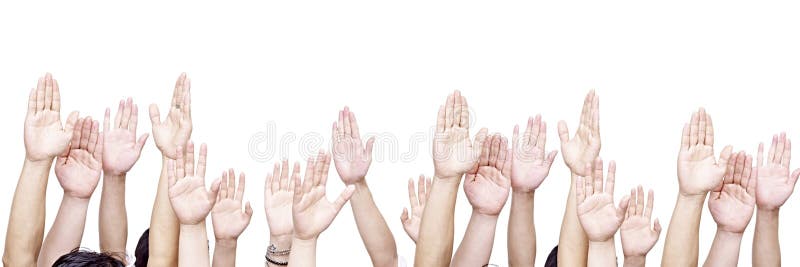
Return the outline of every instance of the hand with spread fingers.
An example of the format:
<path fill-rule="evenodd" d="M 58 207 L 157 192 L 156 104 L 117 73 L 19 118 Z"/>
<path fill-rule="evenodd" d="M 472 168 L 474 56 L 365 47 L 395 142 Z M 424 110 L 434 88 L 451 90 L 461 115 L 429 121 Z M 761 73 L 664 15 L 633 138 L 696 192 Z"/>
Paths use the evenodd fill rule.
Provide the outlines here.
<path fill-rule="evenodd" d="M 265 184 L 264 204 L 266 217 L 269 227 L 271 237 L 276 238 L 288 238 L 290 240 L 293 233 L 292 210 L 292 205 L 294 189 L 294 182 L 295 178 L 299 179 L 300 167 L 300 163 L 296 162 L 291 173 L 291 177 L 289 176 L 290 170 L 288 160 L 284 159 L 281 163 L 275 163 L 273 172 L 267 176 L 267 180 Z"/>
<path fill-rule="evenodd" d="M 756 200 L 755 198 L 758 170 L 752 168 L 752 157 L 746 154 L 742 151 L 735 155 L 728 163 L 726 172 L 724 178 L 716 188 L 712 190 L 708 203 L 709 210 L 711 214 L 718 226 L 719 230 L 734 233 L 743 233 L 749 222 L 752 217 Z"/>
<path fill-rule="evenodd" d="M 106 108 L 103 125 L 104 146 L 103 157 L 103 162 L 104 172 L 114 175 L 120 175 L 129 171 L 139 158 L 143 147 L 149 135 L 147 132 L 136 139 L 136 132 L 138 124 L 138 107 L 133 102 L 132 97 L 126 100 L 121 100 L 112 127 L 110 123 L 110 109 Z"/>
<path fill-rule="evenodd" d="M 409 214 L 408 209 L 404 208 L 400 218 L 404 228 L 409 237 L 416 243 L 418 239 L 422 214 L 431 189 L 432 183 L 431 178 L 427 178 L 423 175 L 420 175 L 418 179 L 418 184 L 415 193 L 415 188 L 413 179 L 408 179 L 408 192 L 411 209 Z"/>
<path fill-rule="evenodd" d="M 182 73 L 176 82 L 168 115 L 162 122 L 158 106 L 152 103 L 149 108 L 150 117 L 152 125 L 153 135 L 156 145 L 165 157 L 172 159 L 177 159 L 177 147 L 185 144 L 189 141 L 192 130 L 191 105 L 191 82 L 186 73 Z"/>
<path fill-rule="evenodd" d="M 316 157 L 308 160 L 304 178 L 301 183 L 299 175 L 294 177 L 294 192 L 292 210 L 293 217 L 294 235 L 295 239 L 308 240 L 317 238 L 333 221 L 336 216 L 344 205 L 350 198 L 354 191 L 353 187 L 349 186 L 344 190 L 334 202 L 328 201 L 326 197 L 326 186 L 330 164 L 331 156 L 321 151 Z"/>
<path fill-rule="evenodd" d="M 480 153 L 480 144 L 486 136 L 486 131 L 482 129 L 476 136 L 474 144 L 470 139 L 469 132 L 470 119 L 469 116 L 469 108 L 465 97 L 463 97 L 459 91 L 455 91 L 453 94 L 449 95 L 446 104 L 440 107 L 438 114 L 436 133 L 434 137 L 433 154 L 434 161 L 435 177 L 442 179 L 451 178 L 460 178 L 471 169 L 473 173 L 477 172 L 477 164 Z"/>
<path fill-rule="evenodd" d="M 599 97 L 593 89 L 586 96 L 581 114 L 579 126 L 573 138 L 569 139 L 569 131 L 565 121 L 560 121 L 558 125 L 558 131 L 561 144 L 562 157 L 572 173 L 584 176 L 591 175 L 583 172 L 586 165 L 591 163 L 599 154 L 601 146 L 599 122 Z"/>
<path fill-rule="evenodd" d="M 203 223 L 216 202 L 220 185 L 219 179 L 212 183 L 211 190 L 207 190 L 205 186 L 205 179 L 207 148 L 205 144 L 201 144 L 197 166 L 195 169 L 194 150 L 194 144 L 190 141 L 186 146 L 185 153 L 183 146 L 178 146 L 176 150 L 177 160 L 168 160 L 169 194 L 170 200 L 175 214 L 181 225 L 195 225 Z"/>
<path fill-rule="evenodd" d="M 510 155 L 508 148 L 507 139 L 498 135 L 495 135 L 482 144 L 482 150 L 477 174 L 473 175 L 468 175 L 464 183 L 464 191 L 466 196 L 474 211 L 484 215 L 494 216 L 498 216 L 500 212 L 505 204 L 509 194 L 511 182 L 508 177 L 511 171 L 511 166 Z"/>
<path fill-rule="evenodd" d="M 628 203 L 625 219 L 620 228 L 621 241 L 626 264 L 625 266 L 645 266 L 645 259 L 647 254 L 658 241 L 662 228 L 657 218 L 651 228 L 651 220 L 654 198 L 653 190 L 649 190 L 646 204 L 644 197 L 644 191 L 641 185 L 637 189 L 632 189 Z"/>
<path fill-rule="evenodd" d="M 553 162 L 557 154 L 557 150 L 546 153 L 545 149 L 546 139 L 546 123 L 541 120 L 541 115 L 529 118 L 526 129 L 522 136 L 519 135 L 519 126 L 515 126 L 512 141 L 512 154 L 511 158 L 512 164 L 510 173 L 511 185 L 515 191 L 524 192 L 531 192 L 537 189 L 548 175 Z"/>
<path fill-rule="evenodd" d="M 587 235 L 588 239 L 592 242 L 602 242 L 611 240 L 623 222 L 628 203 L 628 197 L 626 196 L 621 200 L 618 208 L 614 208 L 613 197 L 615 179 L 616 165 L 614 161 L 610 161 L 604 187 L 603 182 L 603 162 L 600 158 L 596 158 L 592 165 L 586 165 L 584 173 L 591 173 L 591 176 L 584 177 L 579 175 L 576 185 L 577 212 L 582 226 Z"/>
<path fill-rule="evenodd" d="M 365 145 L 363 144 L 356 119 L 355 114 L 346 107 L 340 111 L 338 121 L 334 122 L 332 131 L 333 149 L 333 160 L 337 171 L 343 182 L 348 185 L 364 180 L 372 160 L 372 151 L 375 138 L 368 139 Z"/>
<path fill-rule="evenodd" d="M 223 172 L 220 182 L 220 187 L 216 203 L 211 212 L 212 221 L 214 228 L 214 232 L 217 242 L 224 241 L 231 241 L 235 242 L 249 224 L 253 213 L 249 201 L 245 203 L 243 212 L 242 207 L 242 203 L 244 195 L 245 185 L 245 173 L 240 173 L 237 186 L 234 169 L 230 169 L 226 172 Z"/>
<path fill-rule="evenodd" d="M 66 195 L 73 197 L 84 199 L 90 198 L 99 182 L 100 175 L 102 170 L 103 143 L 103 138 L 99 133 L 99 122 L 93 121 L 91 117 L 86 118 L 79 119 L 71 141 L 69 149 L 59 156 L 55 168 L 55 173 Z"/>
<path fill-rule="evenodd" d="M 713 124 L 710 116 L 706 113 L 705 109 L 701 108 L 698 112 L 693 113 L 691 119 L 690 123 L 684 125 L 681 147 L 678 160 L 678 175 L 681 194 L 690 196 L 695 195 L 705 195 L 720 183 L 725 172 L 726 166 L 731 154 L 732 146 L 726 146 L 721 153 L 718 161 L 714 156 L 714 135 Z"/>
<path fill-rule="evenodd" d="M 51 160 L 65 151 L 70 145 L 70 141 L 73 137 L 73 132 L 78 116 L 78 112 L 74 112 L 70 113 L 64 126 L 62 126 L 60 114 L 61 100 L 59 85 L 56 79 L 53 79 L 51 74 L 47 73 L 45 76 L 40 78 L 36 88 L 31 90 L 29 95 L 27 115 L 25 119 L 24 138 L 27 159 L 31 161 L 42 161 Z"/>
<path fill-rule="evenodd" d="M 772 144 L 767 155 L 766 162 L 764 156 L 764 147 L 763 143 L 759 145 L 758 149 L 757 162 L 758 174 L 756 190 L 756 203 L 759 209 L 768 210 L 777 210 L 786 202 L 793 192 L 795 186 L 800 175 L 800 168 L 790 174 L 791 146 L 791 140 L 787 138 L 785 133 L 780 133 L 782 134 L 773 136 Z"/>

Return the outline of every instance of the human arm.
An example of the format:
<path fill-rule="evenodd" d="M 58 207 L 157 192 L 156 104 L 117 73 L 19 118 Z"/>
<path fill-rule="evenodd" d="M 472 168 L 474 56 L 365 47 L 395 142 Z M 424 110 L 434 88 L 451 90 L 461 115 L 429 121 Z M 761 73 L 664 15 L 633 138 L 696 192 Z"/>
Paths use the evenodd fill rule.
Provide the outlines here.
<path fill-rule="evenodd" d="M 509 178 L 511 170 L 511 159 L 506 138 L 495 135 L 483 143 L 482 147 L 478 173 L 468 175 L 464 182 L 464 192 L 473 208 L 472 214 L 464 236 L 451 262 L 451 266 L 480 265 L 488 265 L 492 250 L 498 217 L 507 200 L 509 194 L 511 183 Z"/>
<path fill-rule="evenodd" d="M 418 185 L 415 193 L 413 178 L 410 178 L 408 182 L 408 194 L 411 208 L 411 212 L 409 213 L 408 209 L 404 208 L 400 218 L 405 231 L 409 237 L 416 245 L 419 235 L 419 231 L 422 214 L 428 199 L 432 185 L 432 180 L 429 178 L 426 179 L 425 175 L 420 175 L 417 181 Z"/>
<path fill-rule="evenodd" d="M 641 185 L 636 189 L 632 188 L 624 220 L 620 228 L 620 234 L 624 257 L 624 267 L 641 267 L 645 266 L 646 258 L 647 254 L 657 242 L 662 229 L 658 219 L 655 219 L 653 227 L 651 229 L 651 220 L 654 198 L 654 194 L 651 189 L 648 193 L 648 199 L 645 205 L 644 195 L 644 191 Z"/>
<path fill-rule="evenodd" d="M 558 262 L 564 266 L 585 266 L 589 243 L 577 217 L 575 195 L 574 189 L 577 177 L 582 175 L 587 176 L 591 174 L 583 173 L 586 165 L 592 163 L 595 158 L 599 156 L 601 145 L 599 125 L 599 96 L 592 90 L 586 96 L 580 118 L 579 126 L 573 138 L 569 139 L 569 131 L 565 122 L 561 120 L 558 125 L 558 130 L 561 146 L 562 156 L 571 173 L 571 183 L 563 218 L 559 240 L 559 247 L 557 256 Z"/>
<path fill-rule="evenodd" d="M 154 104 L 150 104 L 149 111 L 152 127 L 154 142 L 162 154 L 162 167 L 150 221 L 149 257 L 148 266 L 178 266 L 178 250 L 180 226 L 170 205 L 167 161 L 177 159 L 176 149 L 178 145 L 184 146 L 189 140 L 192 131 L 190 81 L 183 72 L 178 78 L 175 85 L 168 115 L 162 122 L 158 106 Z"/>
<path fill-rule="evenodd" d="M 253 213 L 252 209 L 248 201 L 244 206 L 244 211 L 242 211 L 242 203 L 245 190 L 245 173 L 240 173 L 238 184 L 236 186 L 236 178 L 233 169 L 229 169 L 227 173 L 223 172 L 218 198 L 211 213 L 213 227 L 215 238 L 215 248 L 212 266 L 235 266 L 236 254 L 236 250 L 238 238 L 249 224 Z"/>
<path fill-rule="evenodd" d="M 448 266 L 452 256 L 453 245 L 454 211 L 458 189 L 462 177 L 466 172 L 476 173 L 478 169 L 478 158 L 480 154 L 481 143 L 486 137 L 487 129 L 481 129 L 475 138 L 474 143 L 469 140 L 469 111 L 466 99 L 457 91 L 453 94 L 449 95 L 446 104 L 439 108 L 436 132 L 434 138 L 433 153 L 435 178 L 421 221 L 415 256 L 415 266 Z"/>
<path fill-rule="evenodd" d="M 72 112 L 62 127 L 60 112 L 61 100 L 58 82 L 49 73 L 40 78 L 36 87 L 29 92 L 28 107 L 24 125 L 24 142 L 26 153 L 21 173 L 15 191 L 8 220 L 3 258 L 3 266 L 32 266 L 36 264 L 44 236 L 46 189 L 51 166 L 55 157 L 61 154 L 69 147 L 73 132 L 78 116 L 78 112 Z"/>
<path fill-rule="evenodd" d="M 711 191 L 708 203 L 709 210 L 714 220 L 717 224 L 717 232 L 704 266 L 736 266 L 738 263 L 740 246 L 743 234 L 752 217 L 755 204 L 755 198 L 758 170 L 752 168 L 752 157 L 742 151 L 735 155 L 728 164 L 727 171 L 723 181 Z"/>
<path fill-rule="evenodd" d="M 299 175 L 293 178 L 294 191 L 292 209 L 294 233 L 289 260 L 292 266 L 316 266 L 316 246 L 319 235 L 328 228 L 344 205 L 352 196 L 355 190 L 354 186 L 348 186 L 333 203 L 326 199 L 326 185 L 331 156 L 321 152 L 316 158 L 308 160 L 305 177 L 301 183 Z"/>
<path fill-rule="evenodd" d="M 580 223 L 586 234 L 589 244 L 587 259 L 587 266 L 617 266 L 614 236 L 622 224 L 628 204 L 628 196 L 623 197 L 618 208 L 614 207 L 613 198 L 616 167 L 614 160 L 609 163 L 608 172 L 604 186 L 603 179 L 603 162 L 599 157 L 594 160 L 593 164 L 587 164 L 583 173 L 591 173 L 590 177 L 578 176 L 576 183 L 576 210 Z"/>
<path fill-rule="evenodd" d="M 134 105 L 132 98 L 120 101 L 113 127 L 111 126 L 110 109 L 106 108 L 103 124 L 104 148 L 103 155 L 103 180 L 99 216 L 99 228 L 100 250 L 115 255 L 124 255 L 126 251 L 127 236 L 128 232 L 127 223 L 127 215 L 125 201 L 125 182 L 127 173 L 139 159 L 143 147 L 149 135 L 145 133 L 136 140 L 136 131 L 138 123 L 138 106 Z M 128 261 L 125 257 L 119 257 L 124 264 Z"/>
<path fill-rule="evenodd" d="M 295 162 L 291 176 L 289 177 L 290 170 L 288 160 L 284 159 L 281 163 L 275 163 L 273 172 L 267 175 L 264 191 L 264 203 L 266 218 L 268 223 L 270 235 L 270 242 L 267 253 L 268 261 L 267 266 L 280 266 L 269 262 L 269 260 L 281 263 L 288 262 L 289 254 L 292 248 L 293 227 L 292 210 L 295 177 L 299 178 L 300 166 L 299 162 Z M 273 247 L 273 251 L 269 250 Z"/>
<path fill-rule="evenodd" d="M 57 158 L 55 172 L 61 186 L 65 190 L 57 216 L 44 241 L 38 260 L 38 266 L 42 267 L 51 266 L 61 256 L 80 246 L 85 224 L 89 201 L 98 183 L 102 169 L 103 137 L 98 133 L 99 123 L 88 117 L 84 119 L 79 119 L 68 151 Z"/>
<path fill-rule="evenodd" d="M 346 106 L 339 114 L 338 121 L 333 124 L 332 134 L 333 150 L 333 160 L 337 171 L 344 184 L 355 186 L 355 191 L 350 201 L 352 210 L 359 233 L 374 266 L 397 266 L 397 247 L 393 236 L 385 220 L 381 214 L 374 201 L 365 178 L 372 160 L 372 149 L 375 138 L 371 138 L 363 145 L 355 115 Z"/>
<path fill-rule="evenodd" d="M 791 155 L 791 141 L 786 136 L 784 132 L 779 135 L 774 135 L 771 146 L 765 160 L 763 143 L 759 145 L 757 159 L 758 176 L 756 188 L 756 203 L 757 207 L 755 231 L 753 240 L 752 261 L 753 266 L 781 266 L 781 254 L 778 231 L 780 207 L 786 202 L 793 192 L 796 183 L 800 174 L 800 170 L 795 170 L 790 176 L 789 172 Z"/>
<path fill-rule="evenodd" d="M 665 244 L 662 259 L 662 266 L 681 266 L 696 266 L 698 261 L 699 239 L 699 228 L 703 204 L 709 191 L 716 187 L 721 182 L 731 154 L 732 146 L 726 146 L 720 154 L 719 160 L 714 159 L 714 130 L 711 118 L 701 107 L 698 112 L 693 113 L 690 122 L 684 125 L 678 159 L 678 180 L 680 189 L 665 240 Z"/>
<path fill-rule="evenodd" d="M 536 253 L 536 235 L 534 221 L 534 197 L 535 191 L 548 175 L 558 151 L 545 152 L 546 136 L 546 123 L 541 120 L 541 115 L 528 119 L 527 128 L 521 137 L 519 133 L 519 127 L 515 126 L 512 139 L 511 170 L 510 175 L 512 191 L 511 207 L 509 216 L 507 241 L 509 266 L 534 266 Z"/>

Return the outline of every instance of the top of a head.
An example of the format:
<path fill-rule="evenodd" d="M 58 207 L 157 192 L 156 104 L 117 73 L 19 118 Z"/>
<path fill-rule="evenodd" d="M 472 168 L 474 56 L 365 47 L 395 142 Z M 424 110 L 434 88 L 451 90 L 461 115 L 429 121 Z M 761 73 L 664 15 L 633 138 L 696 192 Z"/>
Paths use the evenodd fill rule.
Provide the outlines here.
<path fill-rule="evenodd" d="M 101 253 L 77 248 L 70 252 L 61 256 L 54 262 L 53 267 L 83 267 L 87 266 L 108 267 L 125 267 L 124 263 L 110 254 Z"/>
<path fill-rule="evenodd" d="M 134 267 L 146 267 L 148 262 L 149 254 L 149 229 L 147 228 L 141 236 L 137 244 L 135 252 L 135 260 Z"/>

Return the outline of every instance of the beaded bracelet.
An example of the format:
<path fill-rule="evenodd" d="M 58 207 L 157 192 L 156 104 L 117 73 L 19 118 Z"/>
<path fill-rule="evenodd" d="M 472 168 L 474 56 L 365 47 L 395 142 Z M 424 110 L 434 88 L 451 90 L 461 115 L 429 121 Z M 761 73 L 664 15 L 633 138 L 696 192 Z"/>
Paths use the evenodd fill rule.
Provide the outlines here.
<path fill-rule="evenodd" d="M 268 263 L 275 265 L 283 266 L 287 266 L 288 265 L 288 261 L 280 262 L 272 259 L 267 255 L 265 255 L 265 258 Z"/>
<path fill-rule="evenodd" d="M 290 254 L 291 248 L 284 250 L 279 251 L 275 245 L 273 244 L 271 244 L 268 248 L 268 254 L 272 255 L 276 255 L 281 256 Z"/>

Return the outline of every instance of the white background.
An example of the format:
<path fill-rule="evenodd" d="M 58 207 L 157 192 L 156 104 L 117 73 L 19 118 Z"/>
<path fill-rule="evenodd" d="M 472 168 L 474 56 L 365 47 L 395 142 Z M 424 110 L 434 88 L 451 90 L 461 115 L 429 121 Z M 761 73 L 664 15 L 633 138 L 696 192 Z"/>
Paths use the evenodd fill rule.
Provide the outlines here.
<path fill-rule="evenodd" d="M 475 125 L 510 136 L 514 123 L 524 123 L 527 117 L 540 112 L 548 123 L 548 149 L 558 149 L 555 123 L 563 118 L 574 131 L 585 92 L 594 87 L 601 97 L 602 158 L 618 160 L 617 199 L 638 183 L 656 190 L 655 216 L 661 219 L 665 231 L 648 258 L 648 266 L 660 263 L 664 237 L 677 193 L 676 161 L 682 125 L 699 105 L 707 108 L 714 120 L 718 154 L 725 143 L 754 153 L 758 143 L 785 129 L 791 137 L 798 137 L 796 91 L 800 85 L 799 18 L 797 1 L 675 1 L 656 3 L 637 1 L 541 1 L 501 2 L 467 1 L 449 2 L 427 1 L 262 1 L 247 3 L 227 1 L 223 4 L 181 3 L 36 2 L 4 1 L 0 4 L 0 82 L 2 115 L 0 214 L 7 215 L 25 152 L 22 138 L 28 91 L 47 70 L 58 78 L 62 91 L 62 118 L 73 109 L 100 119 L 106 106 L 114 107 L 121 97 L 133 96 L 140 109 L 139 133 L 150 132 L 146 106 L 157 102 L 165 115 L 175 78 L 184 70 L 193 78 L 194 141 L 209 143 L 209 181 L 226 167 L 246 171 L 248 178 L 247 196 L 256 211 L 251 224 L 239 240 L 238 261 L 243 266 L 261 266 L 268 241 L 268 229 L 263 211 L 263 179 L 280 154 L 264 162 L 249 155 L 248 140 L 274 123 L 278 135 L 295 134 L 298 138 L 286 145 L 290 159 L 298 160 L 317 147 L 298 142 L 303 134 L 316 133 L 329 145 L 330 125 L 345 104 L 356 112 L 363 133 L 392 135 L 400 150 L 390 151 L 388 144 L 379 144 L 375 151 L 386 158 L 373 164 L 367 177 L 376 201 L 397 240 L 399 254 L 412 263 L 414 246 L 404 232 L 398 216 L 407 204 L 406 180 L 421 173 L 431 174 L 430 129 L 434 126 L 437 108 L 453 89 L 460 89 L 469 101 Z M 560 157 L 536 196 L 537 266 L 541 266 L 558 238 L 569 182 L 568 171 Z M 133 250 L 140 233 L 147 228 L 160 169 L 160 156 L 151 139 L 128 177 L 129 250 Z M 321 266 L 370 265 L 348 205 L 319 240 L 318 261 Z M 800 206 L 796 195 L 781 210 L 781 231 L 784 265 L 797 264 L 798 229 Z M 507 266 L 506 231 L 509 202 L 500 217 L 491 263 Z M 97 215 L 100 187 L 92 200 L 82 246 L 98 250 Z M 700 262 L 705 260 L 716 226 L 704 206 L 700 242 Z M 54 219 L 62 194 L 56 178 L 51 174 L 47 202 L 47 230 Z M 472 207 L 460 193 L 456 213 L 456 247 L 462 236 Z M 740 264 L 750 266 L 753 219 L 742 242 Z M 414 136 L 426 136 L 426 142 L 414 146 L 414 157 L 398 160 Z M 331 198 L 344 189 L 333 168 L 328 190 Z"/>

